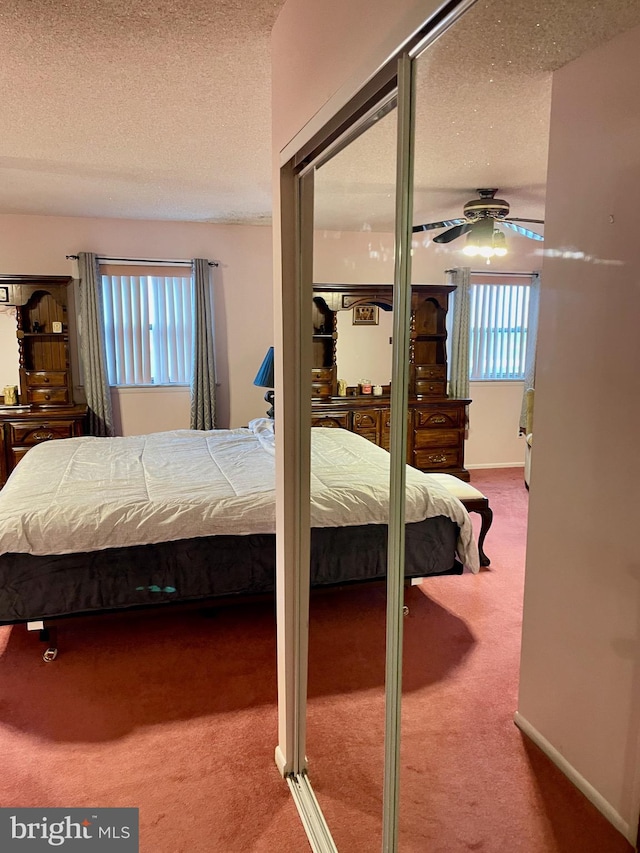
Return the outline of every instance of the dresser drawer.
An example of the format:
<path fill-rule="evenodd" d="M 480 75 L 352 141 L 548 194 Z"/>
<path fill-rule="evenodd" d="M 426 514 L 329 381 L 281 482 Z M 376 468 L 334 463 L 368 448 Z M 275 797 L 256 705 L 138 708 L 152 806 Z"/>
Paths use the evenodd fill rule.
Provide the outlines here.
<path fill-rule="evenodd" d="M 436 429 L 432 430 L 416 430 L 414 437 L 414 446 L 416 450 L 420 449 L 424 449 L 458 447 L 461 441 L 461 432 L 458 430 L 449 430 Z"/>
<path fill-rule="evenodd" d="M 415 379 L 415 393 L 420 396 L 435 396 L 442 397 L 446 395 L 446 381 L 422 380 Z"/>
<path fill-rule="evenodd" d="M 32 371 L 26 370 L 24 374 L 26 381 L 27 387 L 31 388 L 43 386 L 50 386 L 65 387 L 67 384 L 67 371 Z"/>
<path fill-rule="evenodd" d="M 413 457 L 413 463 L 414 467 L 425 470 L 435 470 L 460 467 L 461 463 L 461 453 L 456 449 L 434 449 L 430 450 L 414 450 Z"/>
<path fill-rule="evenodd" d="M 381 446 L 388 451 L 390 447 L 391 417 L 391 413 L 389 409 L 381 411 L 382 418 L 380 447 Z M 408 409 L 407 414 L 408 440 L 408 449 L 410 449 L 411 443 L 412 411 Z"/>
<path fill-rule="evenodd" d="M 438 409 L 438 408 L 422 410 L 415 410 L 414 425 L 416 429 L 428 429 L 437 428 L 458 427 L 462 425 L 463 407 L 455 407 L 457 408 Z"/>
<path fill-rule="evenodd" d="M 10 424 L 10 445 L 25 445 L 32 446 L 47 440 L 73 437 L 75 421 L 71 420 L 49 420 L 44 419 L 39 421 L 28 421 Z"/>
<path fill-rule="evenodd" d="M 352 415 L 352 430 L 359 434 L 366 432 L 377 432 L 379 426 L 381 411 L 375 410 L 368 410 L 354 411 Z"/>
<path fill-rule="evenodd" d="M 312 427 L 318 427 L 339 428 L 348 429 L 349 425 L 348 421 L 349 417 L 348 411 L 343 413 L 312 414 Z"/>
<path fill-rule="evenodd" d="M 352 414 L 352 423 L 351 430 L 355 433 L 377 445 L 382 417 L 382 411 L 373 409 L 375 410 L 370 410 L 354 411 Z"/>
<path fill-rule="evenodd" d="M 27 398 L 26 402 L 30 404 L 39 405 L 69 405 L 69 392 L 67 387 L 40 387 L 36 388 L 27 388 L 26 394 Z"/>
<path fill-rule="evenodd" d="M 30 447 L 8 447 L 9 455 L 9 460 L 10 470 L 13 470 L 30 449 Z"/>
<path fill-rule="evenodd" d="M 326 368 L 312 368 L 312 378 L 314 382 L 322 382 L 326 381 L 331 382 L 333 375 L 333 370 L 330 366 Z"/>
<path fill-rule="evenodd" d="M 332 396 L 332 387 L 331 383 L 312 382 L 312 397 L 328 398 Z"/>
<path fill-rule="evenodd" d="M 415 376 L 416 380 L 433 380 L 446 381 L 446 365 L 416 365 L 415 370 Z"/>
<path fill-rule="evenodd" d="M 332 396 L 334 392 L 333 383 L 333 368 L 330 367 L 312 368 L 312 397 L 328 398 Z"/>

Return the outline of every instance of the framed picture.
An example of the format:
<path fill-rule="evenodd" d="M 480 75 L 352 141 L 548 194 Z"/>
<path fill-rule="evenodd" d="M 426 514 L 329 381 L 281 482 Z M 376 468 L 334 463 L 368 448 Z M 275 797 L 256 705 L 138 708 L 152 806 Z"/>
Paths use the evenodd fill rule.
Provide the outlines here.
<path fill-rule="evenodd" d="M 378 314 L 379 310 L 378 306 L 372 305 L 353 306 L 353 325 L 378 325 Z"/>

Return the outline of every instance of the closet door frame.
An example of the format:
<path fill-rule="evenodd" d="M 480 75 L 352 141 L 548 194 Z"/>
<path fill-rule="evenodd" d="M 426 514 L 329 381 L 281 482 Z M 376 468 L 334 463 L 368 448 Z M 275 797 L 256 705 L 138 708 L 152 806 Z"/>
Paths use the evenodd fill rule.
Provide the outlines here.
<path fill-rule="evenodd" d="M 282 315 L 276 319 L 276 347 L 278 414 L 276 434 L 277 482 L 277 566 L 276 593 L 278 653 L 278 739 L 275 762 L 288 783 L 314 853 L 338 851 L 306 774 L 306 727 L 309 606 L 310 521 L 309 501 L 311 405 L 311 312 L 313 256 L 313 170 L 366 126 L 371 115 L 396 94 L 398 108 L 394 290 L 394 345 L 393 349 L 389 541 L 388 545 L 384 795 L 383 802 L 383 853 L 396 853 L 398 846 L 399 766 L 402 652 L 402 614 L 404 575 L 404 519 L 406 440 L 405 413 L 407 408 L 412 226 L 415 59 L 476 0 L 452 0 L 443 11 L 425 23 L 420 32 L 406 42 L 364 88 L 315 135 L 297 149 L 295 138 L 281 154 L 276 203 L 280 216 L 274 224 L 280 246 L 280 268 L 276 262 L 275 277 L 281 288 Z"/>

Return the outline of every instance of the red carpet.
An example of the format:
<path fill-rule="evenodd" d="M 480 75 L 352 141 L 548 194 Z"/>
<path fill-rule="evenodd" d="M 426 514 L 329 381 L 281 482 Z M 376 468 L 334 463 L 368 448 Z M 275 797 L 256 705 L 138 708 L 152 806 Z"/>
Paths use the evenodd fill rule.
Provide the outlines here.
<path fill-rule="evenodd" d="M 276 740 L 275 636 L 272 604 L 264 603 L 214 609 L 191 607 L 60 621 L 60 655 L 54 663 L 42 663 L 40 643 L 22 627 L 0 628 L 0 806 L 139 806 L 142 853 L 305 851 L 309 848 L 285 783 L 279 778 L 272 758 Z M 405 620 L 405 646 L 401 799 L 401 852 L 460 853 L 629 853 L 631 847 L 515 727 L 527 496 L 520 469 L 472 472 L 472 482 L 488 495 L 495 514 L 485 547 L 493 565 L 478 575 L 429 579 L 406 594 L 411 613 Z M 312 602 L 308 753 L 311 778 L 341 853 L 380 850 L 384 706 L 384 592 L 380 588 L 352 589 L 316 595 Z"/>

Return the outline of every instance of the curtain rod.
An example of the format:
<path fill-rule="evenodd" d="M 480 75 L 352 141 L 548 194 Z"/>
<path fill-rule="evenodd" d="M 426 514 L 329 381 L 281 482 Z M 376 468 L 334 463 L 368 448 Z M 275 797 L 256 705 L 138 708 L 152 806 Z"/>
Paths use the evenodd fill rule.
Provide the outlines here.
<path fill-rule="evenodd" d="M 470 270 L 470 275 L 496 276 L 525 277 L 529 278 L 538 273 L 536 271 L 528 272 L 516 272 L 484 270 Z M 448 274 L 456 273 L 457 269 L 449 269 L 444 272 Z"/>
<path fill-rule="evenodd" d="M 97 261 L 107 261 L 113 263 L 127 263 L 137 265 L 158 265 L 181 266 L 191 266 L 192 262 L 188 260 L 154 259 L 128 258 L 120 258 L 105 256 L 97 256 Z M 65 255 L 66 259 L 71 260 L 78 260 L 79 256 L 77 255 Z M 209 266 L 218 267 L 220 263 L 213 261 L 209 261 Z"/>

